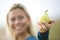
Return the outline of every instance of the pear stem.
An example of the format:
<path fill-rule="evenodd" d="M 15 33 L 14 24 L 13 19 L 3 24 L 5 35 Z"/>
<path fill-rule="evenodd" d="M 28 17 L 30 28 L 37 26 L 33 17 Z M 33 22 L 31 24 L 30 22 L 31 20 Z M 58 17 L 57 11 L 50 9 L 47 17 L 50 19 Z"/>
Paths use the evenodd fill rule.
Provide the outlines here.
<path fill-rule="evenodd" d="M 46 13 L 48 10 L 45 11 L 45 12 Z"/>

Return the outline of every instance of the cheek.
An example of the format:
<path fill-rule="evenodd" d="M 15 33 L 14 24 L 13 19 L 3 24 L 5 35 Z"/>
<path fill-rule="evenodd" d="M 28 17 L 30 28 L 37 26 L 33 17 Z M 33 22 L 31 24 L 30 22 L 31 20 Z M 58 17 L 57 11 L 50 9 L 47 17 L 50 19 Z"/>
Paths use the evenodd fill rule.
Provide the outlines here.
<path fill-rule="evenodd" d="M 25 29 L 27 29 L 29 25 L 30 24 L 29 19 L 24 19 L 25 20 L 22 20 L 23 25 L 24 24 Z"/>
<path fill-rule="evenodd" d="M 15 29 L 14 28 L 14 23 L 10 21 L 9 21 L 8 25 L 11 30 Z"/>
<path fill-rule="evenodd" d="M 28 25 L 29 23 L 29 19 L 25 18 L 27 19 L 22 20 L 22 22 L 23 24 Z"/>

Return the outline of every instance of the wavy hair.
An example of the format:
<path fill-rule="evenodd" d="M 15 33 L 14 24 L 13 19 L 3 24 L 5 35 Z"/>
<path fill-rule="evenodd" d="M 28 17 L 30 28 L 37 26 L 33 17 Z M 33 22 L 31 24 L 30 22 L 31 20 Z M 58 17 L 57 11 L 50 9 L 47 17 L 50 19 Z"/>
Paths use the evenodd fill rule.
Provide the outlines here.
<path fill-rule="evenodd" d="M 26 15 L 30 21 L 30 24 L 27 30 L 28 32 L 29 33 L 34 36 L 36 36 L 33 34 L 35 34 L 32 28 L 32 24 L 30 16 L 28 14 L 27 10 L 24 6 L 24 5 L 17 3 L 19 4 L 13 4 L 13 5 L 9 11 L 7 15 L 7 25 L 9 26 L 8 20 L 9 18 L 8 17 L 10 12 L 13 10 L 18 8 L 24 11 Z M 9 33 L 10 36 L 14 37 L 13 36 L 8 26 L 7 28 L 9 29 L 8 33 L 10 31 L 11 35 Z"/>

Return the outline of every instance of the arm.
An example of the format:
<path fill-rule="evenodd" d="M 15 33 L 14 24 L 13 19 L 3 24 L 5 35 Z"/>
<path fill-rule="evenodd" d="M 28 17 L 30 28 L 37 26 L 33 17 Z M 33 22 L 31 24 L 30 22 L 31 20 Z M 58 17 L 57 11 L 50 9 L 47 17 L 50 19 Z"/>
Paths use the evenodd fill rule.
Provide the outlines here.
<path fill-rule="evenodd" d="M 50 23 L 44 22 L 46 23 L 39 23 L 39 27 L 38 38 L 40 40 L 48 40 L 49 30 L 50 26 L 51 28 L 51 23 L 54 23 L 56 21 L 50 21 Z"/>
<path fill-rule="evenodd" d="M 44 33 L 42 33 L 38 32 L 38 39 L 41 40 L 48 40 L 49 31 L 48 31 Z"/>

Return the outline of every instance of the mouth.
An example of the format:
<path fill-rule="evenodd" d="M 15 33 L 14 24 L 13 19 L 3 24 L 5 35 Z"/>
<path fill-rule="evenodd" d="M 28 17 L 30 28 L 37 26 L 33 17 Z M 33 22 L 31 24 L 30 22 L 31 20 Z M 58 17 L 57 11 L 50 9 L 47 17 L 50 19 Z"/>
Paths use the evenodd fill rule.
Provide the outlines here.
<path fill-rule="evenodd" d="M 22 34 L 26 31 L 27 27 L 26 24 L 20 24 L 16 25 L 13 25 L 13 32 L 16 34 Z"/>
<path fill-rule="evenodd" d="M 19 26 L 14 29 L 16 30 L 20 30 L 24 27 L 21 26 Z"/>
<path fill-rule="evenodd" d="M 20 26 L 16 26 L 15 29 L 16 32 L 22 32 L 24 28 L 23 25 L 18 25 Z"/>

